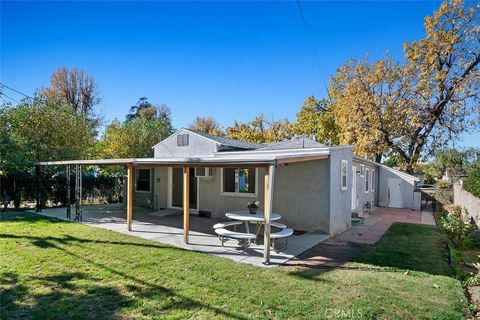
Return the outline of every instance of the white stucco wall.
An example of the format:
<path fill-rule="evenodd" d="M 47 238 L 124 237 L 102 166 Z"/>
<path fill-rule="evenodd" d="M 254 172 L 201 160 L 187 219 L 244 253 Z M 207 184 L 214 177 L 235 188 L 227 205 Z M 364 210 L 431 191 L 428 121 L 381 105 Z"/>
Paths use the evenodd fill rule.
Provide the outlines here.
<path fill-rule="evenodd" d="M 415 197 L 414 193 L 415 189 L 415 181 L 411 177 L 401 173 L 397 173 L 386 168 L 382 166 L 379 169 L 379 193 L 378 202 L 379 206 L 384 207 L 389 207 L 388 188 L 388 180 L 393 178 L 394 179 L 400 179 L 400 189 L 402 201 L 402 207 L 404 208 L 417 209 L 419 204 L 414 201 L 419 197 Z"/>

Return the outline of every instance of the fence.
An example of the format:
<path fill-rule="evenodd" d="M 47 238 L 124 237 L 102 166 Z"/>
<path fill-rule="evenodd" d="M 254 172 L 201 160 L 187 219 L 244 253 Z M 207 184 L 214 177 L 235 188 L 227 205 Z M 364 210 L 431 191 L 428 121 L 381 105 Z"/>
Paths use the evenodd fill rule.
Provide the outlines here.
<path fill-rule="evenodd" d="M 454 204 L 459 206 L 465 209 L 468 213 L 468 218 L 472 217 L 475 221 L 477 225 L 480 225 L 480 198 L 477 198 L 467 191 L 463 189 L 461 185 L 455 182 L 453 189 L 454 189 Z"/>

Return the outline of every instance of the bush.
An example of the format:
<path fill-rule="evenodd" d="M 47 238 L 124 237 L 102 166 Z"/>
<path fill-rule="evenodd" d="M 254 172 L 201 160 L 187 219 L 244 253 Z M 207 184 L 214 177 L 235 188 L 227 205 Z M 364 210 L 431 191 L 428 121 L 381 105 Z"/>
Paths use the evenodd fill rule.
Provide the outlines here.
<path fill-rule="evenodd" d="M 465 246 L 465 241 L 471 237 L 473 230 L 471 225 L 463 219 L 462 214 L 462 209 L 458 206 L 450 205 L 445 207 L 448 213 L 445 217 L 440 217 L 442 227 L 445 229 L 449 237 L 454 245 L 461 248 Z"/>
<path fill-rule="evenodd" d="M 478 165 L 470 171 L 468 176 L 465 180 L 464 178 L 463 187 L 464 189 L 469 192 L 473 195 L 477 197 L 480 197 L 480 165 Z"/>

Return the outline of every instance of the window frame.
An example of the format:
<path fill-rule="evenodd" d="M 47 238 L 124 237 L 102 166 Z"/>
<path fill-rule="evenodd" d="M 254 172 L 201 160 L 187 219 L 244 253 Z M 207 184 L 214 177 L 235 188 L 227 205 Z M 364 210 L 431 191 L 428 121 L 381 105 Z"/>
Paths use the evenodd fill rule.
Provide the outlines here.
<path fill-rule="evenodd" d="M 370 189 L 372 192 L 375 191 L 375 182 L 376 174 L 375 169 L 371 169 L 371 173 L 369 174 L 371 174 L 370 185 Z"/>
<path fill-rule="evenodd" d="M 341 160 L 340 174 L 340 182 L 341 190 L 344 191 L 348 190 L 348 161 L 346 160 Z M 345 187 L 343 184 L 343 178 L 345 175 Z M 343 171 L 345 165 L 345 174 Z"/>
<path fill-rule="evenodd" d="M 135 171 L 135 192 L 140 193 L 151 193 L 152 191 L 152 168 L 136 168 Z M 148 170 L 149 172 L 149 189 L 148 191 L 142 190 L 138 190 L 139 172 L 141 170 Z M 146 180 L 141 179 L 144 181 Z"/>
<path fill-rule="evenodd" d="M 364 177 L 365 171 L 365 165 L 361 164 L 360 165 L 360 176 L 363 177 Z"/>
<path fill-rule="evenodd" d="M 370 188 L 369 182 L 370 184 L 369 177 L 370 173 L 368 172 L 370 171 L 367 167 L 365 170 L 365 176 L 364 174 L 365 180 L 365 184 L 364 189 L 365 193 L 368 193 Z"/>
<path fill-rule="evenodd" d="M 189 134 L 187 133 L 182 133 L 177 135 L 177 147 L 188 147 L 189 145 Z M 182 144 L 180 144 L 180 139 L 182 142 Z M 183 139 L 185 138 L 186 136 L 186 139 Z M 185 141 L 186 140 L 186 143 Z M 184 143 L 186 144 L 183 144 Z"/>
<path fill-rule="evenodd" d="M 245 193 L 237 191 L 233 192 L 225 192 L 224 189 L 224 168 L 221 168 L 220 179 L 220 191 L 222 196 L 226 196 L 245 197 L 257 197 L 258 195 L 258 168 L 243 168 L 239 167 L 241 168 L 232 168 L 236 170 L 245 169 L 255 170 L 255 183 L 254 188 L 255 186 L 255 192 L 253 193 Z"/>

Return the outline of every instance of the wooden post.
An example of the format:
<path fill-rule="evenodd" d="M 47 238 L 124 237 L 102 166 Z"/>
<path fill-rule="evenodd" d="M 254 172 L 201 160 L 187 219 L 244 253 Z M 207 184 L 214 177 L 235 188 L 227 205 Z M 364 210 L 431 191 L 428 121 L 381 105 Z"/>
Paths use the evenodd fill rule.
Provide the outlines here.
<path fill-rule="evenodd" d="M 189 233 L 189 221 L 190 209 L 189 204 L 190 206 L 190 196 L 189 198 L 190 188 L 189 182 L 190 180 L 190 172 L 189 167 L 184 167 L 183 170 L 183 221 L 184 243 L 188 245 L 189 239 L 188 240 Z"/>
<path fill-rule="evenodd" d="M 132 231 L 132 226 L 133 206 L 133 165 L 129 164 L 127 168 L 127 221 L 128 231 Z"/>
<path fill-rule="evenodd" d="M 271 217 L 273 201 L 274 173 L 275 175 L 275 165 L 271 165 L 265 169 L 264 178 L 264 232 L 264 251 L 263 264 L 270 264 L 270 241 L 271 221 Z"/>

